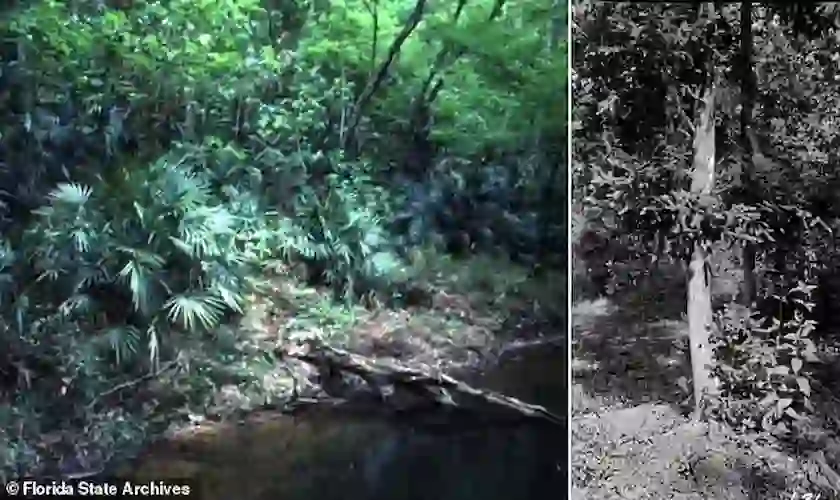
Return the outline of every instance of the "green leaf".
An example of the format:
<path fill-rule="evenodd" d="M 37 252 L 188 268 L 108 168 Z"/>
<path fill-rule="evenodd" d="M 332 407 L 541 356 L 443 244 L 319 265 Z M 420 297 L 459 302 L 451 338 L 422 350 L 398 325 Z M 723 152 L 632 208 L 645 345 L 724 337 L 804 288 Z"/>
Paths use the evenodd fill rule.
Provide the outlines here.
<path fill-rule="evenodd" d="M 49 193 L 48 198 L 54 203 L 59 203 L 63 204 L 81 206 L 88 202 L 92 194 L 92 189 L 91 187 L 73 183 L 60 183 L 54 190 Z"/>
<path fill-rule="evenodd" d="M 164 307 L 168 312 L 168 317 L 170 321 L 178 323 L 183 326 L 186 330 L 191 331 L 195 330 L 199 326 L 205 329 L 210 329 L 218 325 L 224 310 L 224 303 L 218 298 L 205 295 L 184 294 L 173 297 L 166 303 Z"/>

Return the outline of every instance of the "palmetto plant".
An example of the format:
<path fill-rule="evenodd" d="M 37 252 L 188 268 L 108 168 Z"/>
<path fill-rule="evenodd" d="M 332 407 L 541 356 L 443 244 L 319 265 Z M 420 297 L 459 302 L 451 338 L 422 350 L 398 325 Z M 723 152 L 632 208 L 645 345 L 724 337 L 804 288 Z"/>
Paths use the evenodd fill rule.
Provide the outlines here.
<path fill-rule="evenodd" d="M 529 64 L 511 88 L 507 61 L 532 60 L 546 40 L 531 27 L 545 25 L 543 7 L 512 10 L 512 19 L 534 19 L 522 33 L 521 22 L 491 24 L 478 3 L 467 24 L 452 21 L 451 8 L 427 9 L 425 21 L 387 59 L 385 48 L 403 28 L 405 4 L 383 2 L 372 20 L 367 2 L 344 2 L 327 12 L 308 2 L 293 2 L 274 9 L 257 0 L 137 2 L 117 6 L 53 0 L 20 3 L 0 26 L 4 38 L 0 88 L 0 231 L 8 244 L 0 244 L 0 430 L 26 428 L 16 436 L 0 431 L 0 460 L 0 479 L 17 464 L 40 456 L 32 445 L 52 430 L 66 431 L 68 419 L 90 439 L 91 425 L 115 421 L 113 406 L 121 406 L 141 424 L 152 418 L 146 404 L 163 394 L 179 393 L 165 411 L 180 411 L 184 398 L 200 407 L 222 379 L 196 366 L 231 367 L 251 355 L 221 338 L 264 277 L 264 269 L 278 260 L 307 268 L 308 275 L 348 300 L 363 294 L 391 294 L 405 288 L 408 269 L 397 255 L 400 239 L 389 233 L 400 182 L 393 172 L 413 149 L 401 130 L 415 127 L 414 102 L 423 101 L 437 115 L 431 136 L 449 156 L 475 156 L 487 145 L 508 148 L 523 141 L 533 143 L 532 109 L 545 109 L 543 97 L 555 93 L 555 73 Z M 175 358 L 184 384 L 162 379 L 155 366 L 170 366 Z M 151 376 L 160 384 L 150 397 L 145 383 L 115 392 L 114 387 Z M 491 123 L 495 132 L 524 130 L 483 138 L 472 125 Z M 488 50 L 502 35 L 514 52 Z M 436 98 L 426 97 L 428 84 L 447 82 Z M 463 49 L 451 55 L 450 39 Z M 450 38 L 463 29 L 472 34 Z M 115 440 L 95 439 L 111 447 Z"/>
<path fill-rule="evenodd" d="M 149 168 L 120 172 L 122 182 L 102 183 L 95 187 L 71 183 L 61 184 L 50 193 L 47 204 L 36 211 L 37 219 L 25 234 L 27 253 L 39 280 L 48 283 L 59 305 L 58 312 L 67 317 L 106 315 L 97 324 L 108 325 L 111 344 L 119 360 L 129 353 L 138 337 L 145 336 L 151 360 L 156 361 L 162 335 L 172 327 L 188 331 L 213 328 L 230 312 L 241 312 L 245 293 L 256 265 L 254 233 L 230 204 L 224 204 L 210 191 L 206 178 L 169 154 Z"/>
<path fill-rule="evenodd" d="M 336 172 L 327 176 L 325 189 L 318 191 L 310 190 L 300 206 L 302 228 L 310 235 L 310 245 L 297 247 L 303 258 L 314 262 L 316 266 L 323 270 L 323 277 L 327 283 L 334 285 L 341 296 L 351 298 L 374 289 L 382 292 L 404 269 L 404 264 L 395 252 L 393 240 L 386 231 L 383 214 L 389 210 L 387 196 L 375 188 L 366 173 L 363 165 L 343 164 L 336 167 Z"/>

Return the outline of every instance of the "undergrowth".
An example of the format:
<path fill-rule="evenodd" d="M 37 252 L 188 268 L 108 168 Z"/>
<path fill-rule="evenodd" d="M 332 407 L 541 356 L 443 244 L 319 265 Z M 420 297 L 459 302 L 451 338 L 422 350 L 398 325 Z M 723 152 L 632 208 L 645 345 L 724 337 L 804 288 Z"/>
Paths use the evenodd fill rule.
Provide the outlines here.
<path fill-rule="evenodd" d="M 139 2 L 118 5 L 40 0 L 6 7 L 0 29 L 3 66 L 0 70 L 0 299 L 0 450 L 0 480 L 25 475 L 62 475 L 94 470 L 135 451 L 170 424 L 232 405 L 258 405 L 289 390 L 290 380 L 270 353 L 275 344 L 314 334 L 345 345 L 376 310 L 433 310 L 438 292 L 432 272 L 484 305 L 497 305 L 537 267 L 564 261 L 565 216 L 553 195 L 565 192 L 564 158 L 565 106 L 565 44 L 559 36 L 565 13 L 547 1 L 505 7 L 487 0 L 459 7 L 391 2 L 342 1 L 325 10 L 316 1 L 270 6 L 256 0 Z M 526 269 L 505 274 L 514 284 L 503 285 L 481 273 L 459 281 L 462 259 L 482 253 L 501 254 L 514 263 L 483 262 L 491 270 Z M 260 307 L 270 319 L 256 321 Z"/>

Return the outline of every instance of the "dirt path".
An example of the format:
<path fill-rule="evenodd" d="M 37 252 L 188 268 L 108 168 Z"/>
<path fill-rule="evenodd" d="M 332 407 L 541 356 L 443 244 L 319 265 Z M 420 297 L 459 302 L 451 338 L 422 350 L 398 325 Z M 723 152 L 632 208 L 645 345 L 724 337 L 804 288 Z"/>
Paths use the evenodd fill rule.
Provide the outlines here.
<path fill-rule="evenodd" d="M 825 483 L 816 462 L 788 455 L 771 439 L 760 436 L 738 434 L 723 426 L 693 422 L 684 416 L 684 406 L 687 402 L 686 381 L 690 373 L 686 353 L 685 325 L 666 293 L 655 297 L 628 299 L 616 304 L 605 299 L 580 302 L 573 310 L 573 328 L 572 441 L 573 499 L 706 499 L 827 498 L 815 495 L 812 485 Z"/>

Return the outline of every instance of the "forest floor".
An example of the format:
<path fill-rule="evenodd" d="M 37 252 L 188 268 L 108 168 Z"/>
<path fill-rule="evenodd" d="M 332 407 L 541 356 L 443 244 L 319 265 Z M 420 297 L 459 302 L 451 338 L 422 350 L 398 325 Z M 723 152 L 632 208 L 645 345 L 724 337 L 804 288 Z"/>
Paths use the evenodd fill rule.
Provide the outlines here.
<path fill-rule="evenodd" d="M 573 308 L 572 438 L 573 499 L 605 500 L 610 499 L 827 499 L 829 490 L 840 491 L 838 477 L 825 468 L 827 455 L 829 464 L 839 457 L 834 450 L 814 450 L 810 453 L 794 453 L 772 437 L 735 431 L 726 425 L 693 421 L 687 415 L 691 402 L 688 398 L 687 325 L 683 318 L 685 299 L 684 281 L 670 279 L 631 288 L 608 299 L 579 301 Z"/>
<path fill-rule="evenodd" d="M 566 279 L 563 273 L 551 272 L 536 278 L 527 267 L 502 259 L 485 256 L 456 259 L 435 254 L 422 259 L 421 269 L 412 282 L 412 287 L 423 291 L 424 299 L 413 305 L 378 304 L 372 307 L 347 306 L 333 300 L 328 291 L 301 286 L 298 282 L 281 277 L 273 280 L 273 293 L 254 300 L 240 327 L 247 340 L 266 346 L 316 336 L 332 345 L 375 358 L 389 358 L 413 365 L 422 365 L 456 374 L 478 373 L 519 349 L 527 349 L 530 345 L 566 341 Z"/>
<path fill-rule="evenodd" d="M 223 418 L 231 414 L 258 408 L 269 398 L 282 398 L 291 391 L 294 381 L 287 367 L 265 362 L 262 354 L 288 342 L 317 337 L 331 345 L 376 358 L 390 358 L 416 365 L 423 365 L 453 373 L 475 373 L 519 348 L 527 348 L 531 342 L 566 342 L 566 279 L 564 273 L 551 273 L 536 279 L 527 267 L 491 257 L 478 256 L 461 260 L 434 255 L 425 259 L 411 285 L 426 294 L 421 304 L 406 306 L 382 304 L 372 307 L 346 305 L 334 300 L 328 291 L 310 287 L 282 272 L 271 278 L 268 293 L 252 298 L 245 315 L 234 328 L 233 337 L 240 351 L 253 352 L 255 356 L 238 359 L 242 372 L 259 375 L 256 384 L 248 385 L 236 382 L 220 387 L 212 402 L 208 403 L 205 413 Z M 307 377 L 308 366 L 295 363 L 296 375 Z M 201 343 L 196 342 L 196 356 L 203 356 Z"/>

